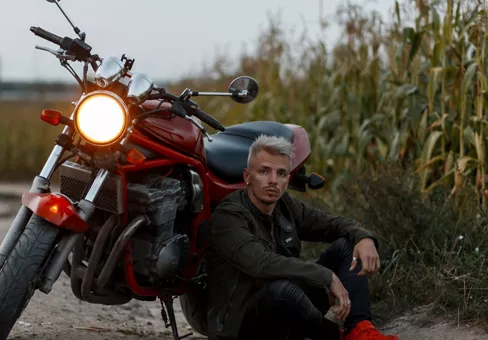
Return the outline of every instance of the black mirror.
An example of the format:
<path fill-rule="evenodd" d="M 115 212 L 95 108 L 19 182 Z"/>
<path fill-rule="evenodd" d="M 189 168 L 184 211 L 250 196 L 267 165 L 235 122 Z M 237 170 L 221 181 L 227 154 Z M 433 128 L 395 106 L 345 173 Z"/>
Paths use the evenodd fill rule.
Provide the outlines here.
<path fill-rule="evenodd" d="M 233 93 L 231 98 L 235 101 L 243 104 L 251 102 L 257 97 L 259 91 L 259 87 L 257 81 L 250 77 L 246 76 L 242 76 L 233 80 L 229 86 L 229 92 Z"/>
<path fill-rule="evenodd" d="M 312 189 L 316 190 L 317 189 L 323 188 L 325 184 L 325 179 L 321 176 L 315 173 L 311 173 L 308 177 L 308 183 L 307 183 L 309 188 Z"/>

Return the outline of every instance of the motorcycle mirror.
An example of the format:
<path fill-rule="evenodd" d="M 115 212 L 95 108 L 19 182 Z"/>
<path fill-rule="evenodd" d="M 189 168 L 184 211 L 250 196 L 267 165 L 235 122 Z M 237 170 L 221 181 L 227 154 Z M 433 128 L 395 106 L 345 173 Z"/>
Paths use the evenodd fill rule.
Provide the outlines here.
<path fill-rule="evenodd" d="M 258 84 L 256 80 L 248 76 L 242 76 L 235 79 L 231 82 L 229 86 L 228 91 L 234 94 L 231 96 L 232 100 L 242 104 L 251 102 L 257 97 L 259 90 Z"/>
<path fill-rule="evenodd" d="M 137 74 L 133 74 L 128 84 L 127 98 L 131 104 L 136 105 L 140 104 L 140 103 L 145 101 L 151 92 L 153 90 L 154 86 L 153 82 L 150 77 L 144 74 L 140 73 L 135 73 Z"/>
<path fill-rule="evenodd" d="M 97 70 L 95 74 L 95 81 L 99 87 L 105 88 L 117 81 L 123 76 L 125 72 L 124 65 L 121 60 L 115 57 L 107 57 L 102 63 Z"/>
<path fill-rule="evenodd" d="M 325 179 L 321 176 L 315 173 L 311 173 L 308 177 L 308 181 L 307 183 L 309 188 L 312 189 L 319 189 L 325 186 Z"/>
<path fill-rule="evenodd" d="M 85 41 L 86 35 L 83 31 L 82 33 L 81 30 L 76 26 L 73 23 L 63 9 L 59 3 L 62 0 L 46 0 L 47 2 L 56 4 L 56 5 L 68 21 L 70 25 L 71 25 L 75 32 L 79 37 L 82 41 Z"/>

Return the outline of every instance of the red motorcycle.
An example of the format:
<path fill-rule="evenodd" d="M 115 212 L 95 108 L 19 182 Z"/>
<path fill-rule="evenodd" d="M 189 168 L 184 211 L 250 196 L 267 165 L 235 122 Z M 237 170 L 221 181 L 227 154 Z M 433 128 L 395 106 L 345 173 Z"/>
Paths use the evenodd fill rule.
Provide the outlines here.
<path fill-rule="evenodd" d="M 33 33 L 59 46 L 57 50 L 36 46 L 55 55 L 63 66 L 75 77 L 83 92 L 69 119 L 56 111 L 44 109 L 40 119 L 55 126 L 61 124 L 65 126 L 40 174 L 34 179 L 30 191 L 23 195 L 22 204 L 0 248 L 0 339 L 5 340 L 36 289 L 48 295 L 63 270 L 69 276 L 73 293 L 78 299 L 96 304 L 121 305 L 135 299 L 146 301 L 160 300 L 165 325 L 172 328 L 174 339 L 184 339 L 178 334 L 173 307 L 173 299 L 179 296 L 186 321 L 199 333 L 206 335 L 205 285 L 206 279 L 204 260 L 206 223 L 212 211 L 227 194 L 244 187 L 242 172 L 246 165 L 249 147 L 258 134 L 279 135 L 293 142 L 295 147 L 290 185 L 293 190 L 317 189 L 324 185 L 323 179 L 316 174 L 306 175 L 304 163 L 310 155 L 310 144 L 306 131 L 300 126 L 269 121 L 256 121 L 226 127 L 201 109 L 190 98 L 196 96 L 227 96 L 239 103 L 249 103 L 258 95 L 258 83 L 245 75 L 234 80 L 226 92 L 199 92 L 186 89 L 178 97 L 155 85 L 147 75 L 131 72 L 135 59 L 121 58 L 100 58 L 85 41 L 86 35 L 71 23 L 78 38 L 60 37 L 38 27 L 30 27 Z M 60 177 L 60 192 L 51 192 L 50 180 L 58 169 Z M 68 62 L 84 63 L 82 78 L 73 69 Z M 209 136 L 201 121 L 220 131 Z M 87 77 L 89 66 L 95 73 L 92 81 Z M 68 19 L 57 0 L 47 0 L 56 4 Z"/>

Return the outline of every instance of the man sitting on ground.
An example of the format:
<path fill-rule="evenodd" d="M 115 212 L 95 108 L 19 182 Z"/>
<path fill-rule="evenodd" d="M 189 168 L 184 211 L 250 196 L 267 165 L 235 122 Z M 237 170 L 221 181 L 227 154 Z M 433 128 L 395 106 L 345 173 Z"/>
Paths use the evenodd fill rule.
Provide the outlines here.
<path fill-rule="evenodd" d="M 367 274 L 376 273 L 380 267 L 376 239 L 355 221 L 341 216 L 334 216 L 306 205 L 286 193 L 291 163 L 292 145 L 283 138 L 263 135 L 256 139 L 250 148 L 248 163 L 243 175 L 247 185 L 245 189 L 236 191 L 225 198 L 212 214 L 206 259 L 209 295 L 208 323 L 210 339 L 339 339 L 338 327 L 331 327 L 331 323 L 324 317 L 331 305 L 338 301 L 337 318 L 344 320 L 345 340 L 398 340 L 398 335 L 382 335 L 372 324 L 370 295 Z M 300 259 L 301 241 L 324 242 L 332 244 L 314 264 Z"/>

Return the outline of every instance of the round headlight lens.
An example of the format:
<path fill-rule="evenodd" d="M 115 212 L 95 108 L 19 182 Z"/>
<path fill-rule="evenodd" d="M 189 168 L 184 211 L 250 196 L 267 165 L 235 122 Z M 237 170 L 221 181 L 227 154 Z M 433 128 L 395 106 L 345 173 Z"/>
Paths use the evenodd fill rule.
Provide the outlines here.
<path fill-rule="evenodd" d="M 123 105 L 115 97 L 105 94 L 95 94 L 89 96 L 81 102 L 75 114 L 75 123 L 77 130 L 85 140 L 94 144 L 109 144 L 120 138 L 126 129 L 127 121 L 127 114 Z"/>

